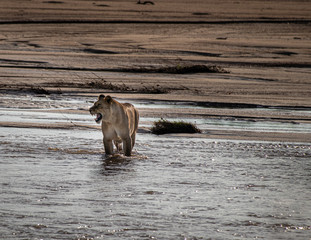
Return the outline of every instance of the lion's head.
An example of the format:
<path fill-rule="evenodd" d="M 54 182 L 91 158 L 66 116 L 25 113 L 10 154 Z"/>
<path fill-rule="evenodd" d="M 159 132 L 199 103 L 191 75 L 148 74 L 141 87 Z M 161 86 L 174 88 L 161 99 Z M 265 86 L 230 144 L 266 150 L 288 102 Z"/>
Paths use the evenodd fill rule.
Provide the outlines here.
<path fill-rule="evenodd" d="M 91 115 L 96 115 L 95 121 L 99 124 L 103 119 L 108 119 L 111 114 L 111 102 L 114 100 L 110 97 L 112 96 L 99 95 L 98 99 L 94 104 L 89 110 Z"/>

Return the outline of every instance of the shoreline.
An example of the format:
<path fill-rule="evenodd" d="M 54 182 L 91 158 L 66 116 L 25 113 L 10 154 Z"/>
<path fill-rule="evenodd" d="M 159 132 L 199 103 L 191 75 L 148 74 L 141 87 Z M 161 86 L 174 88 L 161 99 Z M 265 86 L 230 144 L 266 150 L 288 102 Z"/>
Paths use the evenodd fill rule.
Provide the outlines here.
<path fill-rule="evenodd" d="M 156 2 L 154 5 L 123 1 L 105 1 L 105 5 L 97 2 L 81 1 L 77 5 L 72 1 L 40 1 L 30 0 L 24 5 L 14 1 L 2 0 L 0 11 L 0 70 L 0 95 L 4 96 L 1 100 L 0 107 L 26 108 L 36 105 L 40 108 L 49 108 L 48 104 L 41 101 L 34 103 L 28 97 L 26 102 L 21 101 L 23 95 L 48 97 L 52 95 L 55 99 L 72 98 L 88 101 L 95 100 L 100 93 L 110 94 L 123 101 L 144 102 L 150 106 L 141 108 L 141 117 L 158 118 L 204 119 L 220 120 L 298 124 L 310 124 L 311 118 L 310 58 L 311 20 L 309 14 L 311 7 L 306 1 L 276 1 L 263 3 L 259 0 L 239 2 L 224 0 L 217 2 L 209 0 L 188 2 L 183 0 Z M 224 138 L 237 138 L 274 139 L 273 135 L 255 132 L 230 132 L 211 130 L 215 137 Z M 193 66 L 214 66 L 225 71 L 213 72 L 198 72 L 177 74 L 182 67 Z M 186 104 L 188 108 L 152 108 L 154 102 L 164 104 Z M 77 104 L 61 103 L 72 109 L 61 112 L 87 112 Z M 310 141 L 310 133 L 291 134 L 293 140 Z M 290 133 L 276 134 L 276 140 L 291 139 Z M 19 124 L 13 121 L 0 124 L 15 126 Z"/>
<path fill-rule="evenodd" d="M 181 119 L 185 121 L 198 121 L 201 119 L 208 122 L 205 125 L 203 133 L 199 134 L 165 134 L 164 137 L 176 137 L 197 138 L 245 141 L 265 141 L 287 143 L 311 143 L 311 134 L 307 128 L 305 134 L 294 127 L 303 124 L 307 124 L 311 127 L 311 120 L 310 111 L 276 108 L 277 109 L 253 108 L 232 108 L 196 107 L 188 104 L 190 102 L 176 102 L 153 99 L 145 99 L 129 98 L 128 94 L 107 92 L 112 96 L 117 98 L 120 102 L 130 102 L 138 106 L 141 118 L 138 134 L 151 134 L 150 127 L 145 126 L 151 124 L 152 119 L 156 120 L 160 118 L 171 119 Z M 98 94 L 85 92 L 81 92 L 77 94 L 68 93 L 64 94 L 56 94 L 48 95 L 25 92 L 22 94 L 18 92 L 14 94 L 4 94 L 2 89 L 0 96 L 2 95 L 1 107 L 0 111 L 4 111 L 5 119 L 12 118 L 12 121 L 0 121 L 0 128 L 22 128 L 37 129 L 88 130 L 94 130 L 101 134 L 100 125 L 90 125 L 78 119 L 82 117 L 92 123 L 92 118 L 88 112 L 88 102 L 95 100 Z M 248 127 L 244 129 L 227 128 L 226 124 L 230 125 L 234 123 L 238 121 L 246 126 L 250 124 L 256 125 L 261 123 L 273 126 L 276 124 L 288 127 L 293 126 L 293 130 L 281 129 L 275 131 L 273 127 L 269 130 L 254 129 L 254 132 Z M 217 129 L 209 127 L 209 122 L 226 121 Z M 21 123 L 18 120 L 19 116 L 15 121 L 13 116 L 20 112 L 24 119 Z M 79 107 L 79 104 L 70 104 L 78 99 L 85 104 Z M 57 119 L 57 122 L 50 122 L 50 117 Z M 39 103 L 43 100 L 48 102 L 43 106 Z M 34 120 L 28 119 L 29 114 L 34 116 Z M 68 101 L 67 105 L 63 105 L 62 100 Z M 22 105 L 18 100 L 23 97 Z M 151 107 L 156 103 L 158 107 Z M 39 115 L 37 121 L 35 115 Z M 42 123 L 41 118 L 46 119 Z M 12 104 L 16 107 L 11 108 Z M 198 102 L 191 102 L 195 104 Z"/>
<path fill-rule="evenodd" d="M 192 138 L 200 138 L 208 140 L 240 141 L 270 142 L 287 144 L 285 143 L 298 144 L 306 144 L 311 143 L 310 133 L 296 133 L 274 132 L 255 132 L 249 131 L 219 130 L 208 130 L 207 133 L 189 134 L 169 134 L 159 135 L 162 137 Z M 6 122 L 0 122 L 0 128 L 20 128 L 54 130 L 68 130 L 72 129 L 89 130 L 97 130 L 101 135 L 101 131 L 100 127 L 92 126 L 88 125 L 72 124 L 46 124 L 28 123 Z M 138 132 L 139 135 L 144 134 L 151 134 L 149 128 L 143 127 L 139 127 Z"/>

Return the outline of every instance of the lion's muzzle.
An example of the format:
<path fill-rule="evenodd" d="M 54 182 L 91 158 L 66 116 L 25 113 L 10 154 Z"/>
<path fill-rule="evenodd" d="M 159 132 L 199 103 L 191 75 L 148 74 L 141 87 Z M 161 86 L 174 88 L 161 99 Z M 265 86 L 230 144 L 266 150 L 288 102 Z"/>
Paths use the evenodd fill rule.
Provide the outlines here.
<path fill-rule="evenodd" d="M 103 117 L 101 113 L 96 113 L 92 107 L 89 109 L 91 115 L 94 116 L 92 115 L 96 115 L 95 122 L 99 124 L 101 122 L 102 118 Z"/>

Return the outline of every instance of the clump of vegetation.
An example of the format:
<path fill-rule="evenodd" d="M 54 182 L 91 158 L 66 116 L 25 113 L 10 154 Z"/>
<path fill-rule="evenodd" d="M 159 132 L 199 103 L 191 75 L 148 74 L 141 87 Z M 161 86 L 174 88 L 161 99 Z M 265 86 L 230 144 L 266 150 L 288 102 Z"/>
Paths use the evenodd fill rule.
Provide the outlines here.
<path fill-rule="evenodd" d="M 104 80 L 95 80 L 97 81 L 92 81 L 87 83 L 84 87 L 88 87 L 100 89 L 105 89 L 122 92 L 133 92 L 137 93 L 156 94 L 162 94 L 167 93 L 170 91 L 167 89 L 162 88 L 159 86 L 144 86 L 140 88 L 132 88 L 124 84 L 125 83 L 119 84 L 113 84 Z"/>
<path fill-rule="evenodd" d="M 229 73 L 228 71 L 223 68 L 219 66 L 198 65 L 175 65 L 177 66 L 172 66 L 152 67 L 143 67 L 130 69 L 126 70 L 129 72 L 144 73 L 158 73 L 177 74 L 183 74 L 204 73 Z"/>
<path fill-rule="evenodd" d="M 101 81 L 99 80 L 95 80 L 97 81 L 92 81 L 87 83 L 85 87 L 88 87 L 100 89 L 105 89 L 117 91 L 131 91 L 131 89 L 123 83 L 124 84 L 113 84 L 105 80 Z"/>
<path fill-rule="evenodd" d="M 50 95 L 50 92 L 47 90 L 41 87 L 31 87 L 30 91 L 36 94 Z"/>
<path fill-rule="evenodd" d="M 158 86 L 152 86 L 148 87 L 144 86 L 144 87 L 136 89 L 133 90 L 138 93 L 153 94 L 164 94 L 169 92 L 169 89 L 162 88 Z"/>
<path fill-rule="evenodd" d="M 153 124 L 153 127 L 151 128 L 151 132 L 158 135 L 172 133 L 201 133 L 201 130 L 194 124 L 182 121 L 169 121 L 161 118 L 159 121 L 155 121 Z"/>

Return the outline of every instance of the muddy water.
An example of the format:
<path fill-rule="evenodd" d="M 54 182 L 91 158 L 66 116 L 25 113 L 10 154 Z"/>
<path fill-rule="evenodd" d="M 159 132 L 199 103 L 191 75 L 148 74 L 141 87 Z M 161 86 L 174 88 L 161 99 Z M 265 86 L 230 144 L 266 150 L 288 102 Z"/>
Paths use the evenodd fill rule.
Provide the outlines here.
<path fill-rule="evenodd" d="M 52 129 L 0 127 L 0 155 L 1 187 L 0 230 L 2 239 L 255 239 L 309 239 L 311 235 L 311 197 L 310 193 L 311 169 L 311 146 L 306 144 L 245 141 L 233 141 L 171 136 L 156 136 L 149 134 L 139 134 L 133 157 L 124 157 L 118 154 L 108 158 L 103 152 L 101 131 L 91 129 Z M 65 121 L 69 118 L 77 122 L 92 122 L 87 115 L 65 115 L 58 113 L 43 113 L 29 116 L 32 111 L 24 110 L 23 115 L 17 116 L 16 109 L 1 109 L 1 121 L 21 117 L 18 121 L 41 122 L 49 122 L 50 117 L 56 121 Z"/>

